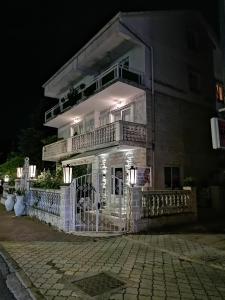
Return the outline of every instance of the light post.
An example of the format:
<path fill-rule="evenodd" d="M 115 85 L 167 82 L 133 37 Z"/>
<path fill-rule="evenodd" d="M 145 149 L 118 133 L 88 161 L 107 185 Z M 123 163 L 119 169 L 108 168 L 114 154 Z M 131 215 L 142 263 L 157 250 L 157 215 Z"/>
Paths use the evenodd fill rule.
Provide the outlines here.
<path fill-rule="evenodd" d="M 65 184 L 70 184 L 72 180 L 72 167 L 69 165 L 65 165 L 67 166 L 63 166 L 63 180 Z"/>
<path fill-rule="evenodd" d="M 36 175 L 36 165 L 29 165 L 29 179 L 34 179 Z"/>
<path fill-rule="evenodd" d="M 8 183 L 9 181 L 9 175 L 5 175 L 4 178 L 4 182 Z"/>
<path fill-rule="evenodd" d="M 129 209 L 128 226 L 128 231 L 132 230 L 131 229 L 131 224 L 133 224 L 133 216 L 132 212 L 133 200 L 133 187 L 135 186 L 136 182 L 137 172 L 137 168 L 133 166 L 131 166 L 129 170 L 128 168 L 129 174 L 129 205 Z"/>
<path fill-rule="evenodd" d="M 133 166 L 131 166 L 129 170 L 129 183 L 132 188 L 136 183 L 136 170 L 138 169 Z"/>
<path fill-rule="evenodd" d="M 17 167 L 17 177 L 18 179 L 22 178 L 23 170 L 23 168 L 21 167 Z"/>

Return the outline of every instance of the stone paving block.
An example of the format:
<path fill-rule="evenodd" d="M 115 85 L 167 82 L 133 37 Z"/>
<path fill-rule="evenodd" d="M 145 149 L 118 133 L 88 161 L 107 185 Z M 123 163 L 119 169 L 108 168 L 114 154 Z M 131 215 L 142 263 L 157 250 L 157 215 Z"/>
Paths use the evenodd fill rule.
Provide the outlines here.
<path fill-rule="evenodd" d="M 64 289 L 65 290 L 61 290 L 59 294 L 60 296 L 64 296 L 67 297 L 71 295 L 72 295 L 73 290 L 72 292 L 72 290 L 68 290 Z"/>
<path fill-rule="evenodd" d="M 59 292 L 58 290 L 50 289 L 48 289 L 45 294 L 48 296 L 48 295 L 53 296 L 57 296 Z"/>
<path fill-rule="evenodd" d="M 109 299 L 112 300 L 123 300 L 123 294 L 115 294 L 111 295 Z"/>
<path fill-rule="evenodd" d="M 124 293 L 124 300 L 137 300 L 138 299 L 138 295 L 130 294 L 126 293 L 125 295 Z"/>

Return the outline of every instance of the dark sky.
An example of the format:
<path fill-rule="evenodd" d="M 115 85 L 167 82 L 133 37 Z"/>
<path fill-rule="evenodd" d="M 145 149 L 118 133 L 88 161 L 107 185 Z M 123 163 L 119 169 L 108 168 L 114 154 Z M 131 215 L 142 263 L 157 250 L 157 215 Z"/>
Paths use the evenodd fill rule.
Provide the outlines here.
<path fill-rule="evenodd" d="M 3 77 L 0 122 L 1 128 L 0 153 L 0 162 L 4 160 L 7 152 L 15 146 L 16 136 L 21 128 L 25 128 L 30 125 L 29 120 L 29 114 L 39 106 L 40 99 L 43 98 L 43 91 L 41 85 L 48 79 L 98 31 L 103 26 L 119 11 L 135 11 L 159 9 L 196 9 L 202 12 L 207 19 L 209 23 L 217 29 L 217 1 L 185 1 L 158 1 L 143 0 L 124 2 L 126 1 L 84 1 L 78 6 L 79 1 L 49 1 L 8 1 L 5 7 L 1 7 L 1 12 L 4 18 L 1 41 L 2 55 L 1 73 Z M 47 105 L 50 102 L 46 100 Z"/>

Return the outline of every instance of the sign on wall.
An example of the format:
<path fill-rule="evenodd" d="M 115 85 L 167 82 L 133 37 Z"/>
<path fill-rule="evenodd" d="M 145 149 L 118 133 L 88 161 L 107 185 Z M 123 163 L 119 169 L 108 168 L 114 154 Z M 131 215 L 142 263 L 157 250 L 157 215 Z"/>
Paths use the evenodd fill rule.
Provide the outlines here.
<path fill-rule="evenodd" d="M 212 141 L 213 149 L 225 149 L 225 120 L 217 118 L 211 118 L 211 125 Z"/>
<path fill-rule="evenodd" d="M 152 176 L 151 167 L 137 167 L 136 181 L 136 185 L 138 186 L 147 187 L 152 187 Z"/>

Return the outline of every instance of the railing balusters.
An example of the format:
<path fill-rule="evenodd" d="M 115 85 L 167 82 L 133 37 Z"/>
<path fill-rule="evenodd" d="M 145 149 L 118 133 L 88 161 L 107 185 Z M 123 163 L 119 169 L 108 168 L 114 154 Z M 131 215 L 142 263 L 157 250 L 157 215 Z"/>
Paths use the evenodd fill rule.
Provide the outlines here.
<path fill-rule="evenodd" d="M 55 215 L 59 216 L 60 214 L 60 209 L 61 195 L 60 191 L 58 192 L 40 190 L 34 189 L 36 190 L 31 189 L 29 193 L 29 199 L 28 204 L 35 209 L 41 210 L 49 213 Z"/>
<path fill-rule="evenodd" d="M 179 214 L 182 213 L 193 212 L 193 208 L 191 195 L 191 191 L 176 190 L 178 191 L 142 191 L 142 217 L 145 218 L 159 217 L 165 215 Z"/>
<path fill-rule="evenodd" d="M 95 130 L 78 135 L 69 138 L 65 140 L 59 141 L 55 143 L 50 144 L 43 147 L 43 159 L 46 160 L 49 158 L 59 157 L 67 154 L 69 148 L 69 153 L 75 153 L 82 149 L 83 150 L 87 149 L 94 148 L 99 145 L 111 143 L 115 141 L 123 141 L 136 144 L 145 145 L 146 143 L 146 126 L 142 124 L 138 124 L 130 122 L 124 121 L 118 121 L 113 123 L 108 124 L 95 129 Z"/>

